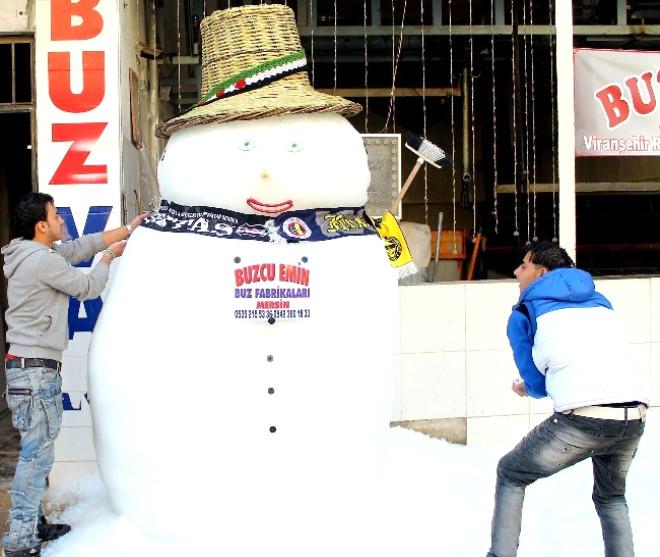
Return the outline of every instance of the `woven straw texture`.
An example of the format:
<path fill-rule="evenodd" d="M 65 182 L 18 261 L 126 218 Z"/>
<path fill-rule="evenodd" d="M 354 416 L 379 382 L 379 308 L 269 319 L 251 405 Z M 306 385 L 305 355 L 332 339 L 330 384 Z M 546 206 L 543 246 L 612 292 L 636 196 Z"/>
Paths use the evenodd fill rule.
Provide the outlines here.
<path fill-rule="evenodd" d="M 226 79 L 240 72 L 302 49 L 293 11 L 289 6 L 274 4 L 246 6 L 216 11 L 201 22 L 202 54 L 202 76 L 201 95 L 202 99 L 214 87 Z M 361 110 L 361 106 L 338 96 L 328 95 L 314 90 L 309 81 L 307 71 L 300 71 L 256 89 L 213 101 L 208 104 L 195 107 L 184 114 L 161 124 L 156 129 L 156 136 L 167 139 L 175 130 L 195 125 L 236 120 L 247 120 L 287 114 L 333 112 L 348 116 L 356 114 Z"/>

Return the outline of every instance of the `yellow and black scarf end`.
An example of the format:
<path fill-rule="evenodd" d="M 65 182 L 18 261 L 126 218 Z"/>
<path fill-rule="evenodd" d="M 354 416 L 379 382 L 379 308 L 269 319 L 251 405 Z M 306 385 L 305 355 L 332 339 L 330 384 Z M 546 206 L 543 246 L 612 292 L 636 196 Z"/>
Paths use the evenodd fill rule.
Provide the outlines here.
<path fill-rule="evenodd" d="M 388 211 L 381 217 L 376 218 L 368 217 L 381 238 L 384 242 L 387 255 L 391 265 L 397 270 L 400 279 L 407 277 L 418 272 L 418 269 L 414 263 L 413 259 L 400 226 L 396 218 L 392 213 Z"/>

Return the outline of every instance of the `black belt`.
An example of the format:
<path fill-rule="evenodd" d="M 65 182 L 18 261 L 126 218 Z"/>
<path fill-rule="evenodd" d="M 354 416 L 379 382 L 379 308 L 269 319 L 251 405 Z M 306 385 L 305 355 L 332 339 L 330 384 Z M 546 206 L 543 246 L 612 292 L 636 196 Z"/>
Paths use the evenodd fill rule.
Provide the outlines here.
<path fill-rule="evenodd" d="M 28 368 L 41 367 L 58 370 L 58 373 L 61 369 L 61 362 L 53 359 L 35 358 L 23 358 L 17 357 L 4 360 L 6 369 L 19 368 Z"/>
<path fill-rule="evenodd" d="M 622 408 L 635 408 L 641 405 L 648 406 L 640 401 L 630 401 L 628 402 L 602 404 L 596 405 L 601 407 Z"/>

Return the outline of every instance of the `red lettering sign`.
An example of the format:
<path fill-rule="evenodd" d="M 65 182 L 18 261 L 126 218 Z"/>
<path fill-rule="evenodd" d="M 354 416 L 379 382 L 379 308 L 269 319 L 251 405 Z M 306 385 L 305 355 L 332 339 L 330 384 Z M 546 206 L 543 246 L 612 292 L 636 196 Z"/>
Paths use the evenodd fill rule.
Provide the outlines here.
<path fill-rule="evenodd" d="M 654 90 L 651 82 L 653 73 L 649 71 L 642 73 L 639 78 L 635 76 L 626 79 L 624 83 L 630 94 L 631 101 L 626 100 L 622 87 L 616 84 L 611 84 L 601 89 L 594 94 L 599 101 L 608 121 L 608 127 L 612 129 L 623 123 L 630 117 L 631 105 L 634 112 L 640 115 L 645 115 L 654 111 L 656 106 L 656 99 Z M 640 90 L 640 79 L 644 84 L 645 91 L 643 95 Z M 660 82 L 660 71 L 655 79 Z"/>
<path fill-rule="evenodd" d="M 71 68 L 69 52 L 48 52 L 49 94 L 53 104 L 62 110 L 71 113 L 78 113 L 90 111 L 100 105 L 104 97 L 105 91 L 105 65 L 104 52 L 86 51 L 82 53 L 83 71 L 83 87 L 81 93 L 72 93 L 71 88 Z"/>
<path fill-rule="evenodd" d="M 627 102 L 622 97 L 622 89 L 617 85 L 609 85 L 594 94 L 599 100 L 608 120 L 608 127 L 613 128 L 624 122 L 628 118 L 630 110 Z"/>
<path fill-rule="evenodd" d="M 646 72 L 640 77 L 645 84 L 647 92 L 646 95 L 650 100 L 647 103 L 642 100 L 637 77 L 632 77 L 626 80 L 625 83 L 631 94 L 634 109 L 639 114 L 644 115 L 650 113 L 655 109 L 656 101 L 654 92 L 651 83 L 652 72 Z"/>
<path fill-rule="evenodd" d="M 107 165 L 86 165 L 85 163 L 92 149 L 100 137 L 108 123 L 55 123 L 52 127 L 52 142 L 72 142 L 71 146 L 65 155 L 49 183 L 53 185 L 72 184 L 107 184 Z"/>
<path fill-rule="evenodd" d="M 69 114 L 83 113 L 91 111 L 101 105 L 105 96 L 105 51 L 83 51 L 74 48 L 71 52 L 48 52 L 48 87 L 50 99 L 55 107 Z M 49 185 L 80 184 L 107 184 L 107 164 L 87 165 L 86 161 L 107 125 L 107 122 L 82 122 L 78 123 L 52 123 L 52 142 L 71 142 L 71 145 L 49 181 Z M 85 41 L 97 37 L 103 30 L 103 17 L 96 7 L 100 0 L 50 0 L 51 41 Z M 71 86 L 71 53 L 82 55 L 82 90 L 78 93 L 73 92 Z"/>
<path fill-rule="evenodd" d="M 103 28 L 103 19 L 100 13 L 94 9 L 98 4 L 100 0 L 79 0 L 75 3 L 70 0 L 51 0 L 51 40 L 56 41 L 79 40 L 87 40 L 98 36 L 101 32 Z M 75 18 L 81 22 L 74 25 Z"/>

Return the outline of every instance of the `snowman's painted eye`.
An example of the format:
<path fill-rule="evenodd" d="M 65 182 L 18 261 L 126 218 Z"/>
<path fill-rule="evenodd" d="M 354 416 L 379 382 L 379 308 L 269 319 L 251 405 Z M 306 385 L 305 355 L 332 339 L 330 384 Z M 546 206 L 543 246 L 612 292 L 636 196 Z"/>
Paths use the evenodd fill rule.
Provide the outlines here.
<path fill-rule="evenodd" d="M 254 141 L 250 139 L 244 139 L 239 145 L 239 149 L 243 150 L 244 151 L 249 151 L 255 148 L 256 145 Z"/>
<path fill-rule="evenodd" d="M 303 147 L 302 143 L 297 141 L 291 141 L 287 146 L 287 150 L 291 152 L 299 152 Z"/>

